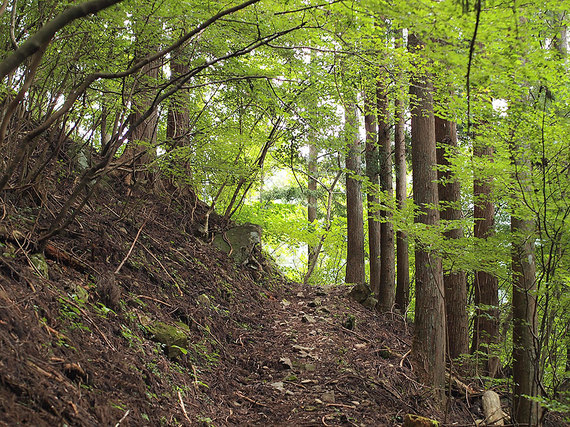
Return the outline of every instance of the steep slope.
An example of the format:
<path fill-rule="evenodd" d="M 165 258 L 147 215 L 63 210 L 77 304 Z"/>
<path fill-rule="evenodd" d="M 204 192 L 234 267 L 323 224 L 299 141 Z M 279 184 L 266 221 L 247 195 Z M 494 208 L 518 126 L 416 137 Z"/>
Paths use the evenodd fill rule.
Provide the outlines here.
<path fill-rule="evenodd" d="M 107 180 L 65 233 L 53 239 L 46 248 L 47 264 L 34 251 L 35 239 L 67 197 L 69 184 L 54 179 L 37 198 L 37 188 L 6 196 L 2 206 L 0 276 L 0 422 L 6 425 L 148 426 L 163 425 L 399 425 L 407 412 L 468 424 L 479 414 L 469 415 L 466 407 L 478 398 L 459 393 L 460 399 L 451 399 L 447 415 L 437 411 L 429 399 L 428 389 L 417 382 L 406 357 L 411 341 L 407 323 L 397 315 L 381 317 L 346 298 L 347 287 L 309 287 L 287 282 L 259 253 L 252 262 L 238 264 L 211 244 L 211 236 L 195 237 L 206 207 L 188 195 L 178 200 L 137 191 L 125 201 L 121 180 Z M 231 226 L 212 214 L 211 229 L 220 232 Z"/>

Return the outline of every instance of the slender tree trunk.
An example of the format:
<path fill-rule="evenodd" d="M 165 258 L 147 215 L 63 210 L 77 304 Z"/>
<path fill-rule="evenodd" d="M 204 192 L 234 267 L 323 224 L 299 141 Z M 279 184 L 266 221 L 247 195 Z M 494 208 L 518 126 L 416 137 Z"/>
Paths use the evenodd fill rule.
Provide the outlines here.
<path fill-rule="evenodd" d="M 538 387 L 539 381 L 539 366 L 537 350 L 535 339 L 537 335 L 536 272 L 534 236 L 534 224 L 532 220 L 519 217 L 516 211 L 511 216 L 511 232 L 513 237 L 512 252 L 512 265 L 513 295 L 512 299 L 513 313 L 513 417 L 516 423 L 538 426 L 541 420 L 539 403 L 531 399 L 539 395 Z M 513 153 L 515 175 L 523 192 L 531 192 L 531 164 L 527 159 L 517 160 L 517 154 Z"/>
<path fill-rule="evenodd" d="M 446 156 L 447 152 L 456 151 L 457 147 L 457 139 L 456 124 L 450 121 L 435 117 L 436 142 L 441 145 L 437 148 L 437 162 L 446 168 L 438 172 L 438 192 L 440 204 L 440 219 L 448 221 L 459 221 L 462 217 L 460 205 L 460 184 L 448 168 L 450 164 Z M 468 317 L 466 308 L 467 304 L 467 295 L 466 276 L 464 271 L 446 271 L 443 276 L 445 293 L 446 323 L 447 327 L 449 356 L 454 359 L 468 352 Z M 464 236 L 461 226 L 448 231 L 444 234 L 447 239 L 460 239 Z"/>
<path fill-rule="evenodd" d="M 384 219 L 381 224 L 381 252 L 382 256 L 380 280 L 380 290 L 378 294 L 378 309 L 385 312 L 393 310 L 395 298 L 395 256 L 394 233 L 392 220 L 393 214 L 391 210 L 393 194 L 392 163 L 392 151 L 391 146 L 388 101 L 386 89 L 379 83 L 377 87 L 378 139 L 378 144 L 380 148 L 380 187 L 386 197 L 388 208 L 381 211 L 381 215 Z"/>
<path fill-rule="evenodd" d="M 394 137 L 396 184 L 396 202 L 398 210 L 402 210 L 405 208 L 407 196 L 407 165 L 406 160 L 404 107 L 403 103 L 398 96 L 395 101 L 395 126 Z M 408 244 L 407 233 L 399 229 L 396 234 L 397 270 L 397 280 L 395 302 L 395 306 L 404 313 L 407 309 L 409 302 L 409 267 Z M 400 34 L 396 39 L 396 48 L 401 47 L 401 31 Z"/>
<path fill-rule="evenodd" d="M 499 366 L 499 360 L 497 356 L 492 354 L 492 346 L 496 344 L 499 336 L 498 278 L 489 273 L 484 271 L 476 271 L 474 281 L 474 294 L 475 312 L 473 336 L 471 349 L 471 353 L 485 354 L 484 361 L 486 365 L 484 374 L 492 377 L 496 376 Z M 474 177 L 474 238 L 479 239 L 488 239 L 494 235 L 494 205 L 490 199 L 492 177 Z M 493 155 L 493 148 L 489 146 L 483 146 L 475 140 L 473 151 L 476 158 L 483 158 L 492 163 Z"/>
<path fill-rule="evenodd" d="M 346 131 L 348 150 L 346 157 L 346 186 L 347 208 L 347 261 L 345 283 L 365 283 L 364 247 L 363 212 L 361 185 L 360 180 L 357 179 L 361 172 L 361 142 L 358 133 L 356 104 L 351 104 L 346 107 L 345 112 Z"/>
<path fill-rule="evenodd" d="M 377 123 L 375 111 L 374 98 L 371 94 L 365 94 L 365 114 L 366 146 L 365 156 L 366 164 L 366 173 L 369 183 L 369 188 L 367 192 L 368 218 L 369 246 L 370 270 L 370 288 L 378 295 L 380 288 L 381 262 L 381 249 L 380 242 L 381 230 L 380 215 L 378 207 L 379 199 L 378 201 L 377 193 L 379 186 L 379 164 L 377 138 Z"/>
<path fill-rule="evenodd" d="M 412 359 L 420 378 L 434 388 L 434 396 L 437 400 L 444 401 L 446 338 L 445 333 L 445 315 L 443 277 L 441 259 L 429 250 L 425 242 L 417 241 L 415 254 L 416 274 L 416 296 L 414 336 L 412 348 Z M 413 189 L 414 201 L 420 211 L 415 221 L 430 226 L 437 226 L 439 222 L 439 211 L 434 207 L 438 204 L 437 175 L 435 168 L 437 162 L 436 155 L 435 126 L 433 110 L 432 85 L 427 75 L 415 75 L 410 89 L 413 100 L 411 112 Z M 409 47 L 414 53 L 422 45 L 415 35 L 409 34 Z"/>
<path fill-rule="evenodd" d="M 316 146 L 312 142 L 309 146 L 308 171 L 308 185 L 307 208 L 307 218 L 309 225 L 309 229 L 314 233 L 314 225 L 313 225 L 317 218 L 317 182 L 316 178 L 317 170 L 317 156 L 318 152 Z M 315 263 L 317 255 L 317 251 L 318 245 L 308 245 L 308 265 L 307 270 L 309 271 L 311 265 Z M 308 274 L 305 278 L 305 284 L 309 277 Z"/>

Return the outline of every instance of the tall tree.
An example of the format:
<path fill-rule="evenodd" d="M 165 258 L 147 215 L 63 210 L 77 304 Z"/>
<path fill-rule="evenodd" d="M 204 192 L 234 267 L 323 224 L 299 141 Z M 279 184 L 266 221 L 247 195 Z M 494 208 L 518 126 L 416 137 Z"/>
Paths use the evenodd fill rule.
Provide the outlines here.
<path fill-rule="evenodd" d="M 370 286 L 373 292 L 379 295 L 380 288 L 381 266 L 381 226 L 380 219 L 379 202 L 377 194 L 379 183 L 379 165 L 377 137 L 377 119 L 374 93 L 365 93 L 365 113 L 364 118 L 365 122 L 366 142 L 365 154 L 366 170 L 366 175 L 368 179 L 367 204 L 368 216 L 369 263 L 370 267 Z"/>
<path fill-rule="evenodd" d="M 453 174 L 450 169 L 449 155 L 453 155 L 457 148 L 457 135 L 456 126 L 454 122 L 435 116 L 435 131 L 437 146 L 437 161 L 440 166 L 438 170 L 438 192 L 440 207 L 440 219 L 446 221 L 457 223 L 462 217 L 460 202 L 461 190 L 459 181 Z M 464 271 L 453 270 L 452 264 L 450 270 L 444 272 L 445 306 L 449 356 L 453 359 L 468 352 L 468 328 L 466 276 Z M 448 239 L 460 239 L 464 236 L 461 226 L 451 227 L 443 235 Z"/>
<path fill-rule="evenodd" d="M 392 153 L 390 133 L 390 125 L 387 90 L 380 80 L 377 85 L 378 140 L 380 165 L 380 188 L 384 195 L 386 201 L 387 209 L 382 209 L 381 214 L 383 220 L 381 224 L 381 252 L 382 256 L 380 280 L 380 288 L 378 296 L 379 302 L 378 306 L 380 311 L 391 311 L 394 305 L 395 293 L 395 257 L 394 234 L 391 209 L 393 195 L 392 162 Z"/>
<path fill-rule="evenodd" d="M 513 417 L 516 423 L 532 426 L 538 426 L 541 419 L 541 409 L 539 404 L 533 397 L 539 396 L 539 378 L 540 378 L 536 338 L 537 334 L 537 305 L 536 294 L 537 290 L 535 252 L 535 229 L 533 219 L 526 216 L 520 205 L 517 210 L 515 206 L 511 215 L 512 251 L 512 269 L 513 291 L 512 299 L 513 313 L 513 380 L 514 384 L 513 397 Z M 529 147 L 517 147 L 513 143 L 513 160 L 515 172 L 515 179 L 523 193 L 531 192 L 531 165 L 525 152 Z M 515 197 L 515 205 L 519 197 Z"/>
<path fill-rule="evenodd" d="M 314 227 L 314 223 L 317 219 L 317 159 L 318 151 L 314 141 L 309 141 L 308 174 L 308 184 L 307 207 L 307 220 L 310 228 Z M 318 245 L 308 245 L 308 264 L 307 271 L 311 270 L 311 268 L 316 262 L 317 256 Z M 309 275 L 305 275 L 305 282 L 309 280 Z"/>
<path fill-rule="evenodd" d="M 355 103 L 348 103 L 345 109 L 345 132 L 347 147 L 346 162 L 346 192 L 347 214 L 347 258 L 345 283 L 365 283 L 364 245 L 363 210 L 360 176 L 361 172 L 361 148 L 362 143 L 359 136 L 357 119 L 357 108 Z"/>
<path fill-rule="evenodd" d="M 395 124 L 394 139 L 396 186 L 395 192 L 397 209 L 403 211 L 406 205 L 407 193 L 407 164 L 406 160 L 404 103 L 398 95 L 395 100 L 395 111 L 394 120 Z M 408 244 L 407 233 L 403 230 L 399 229 L 396 233 L 397 282 L 396 287 L 395 304 L 397 308 L 404 312 L 406 311 L 409 303 L 409 267 Z M 402 44 L 402 31 L 398 31 L 395 41 L 395 48 L 401 48 Z"/>
<path fill-rule="evenodd" d="M 499 362 L 498 356 L 492 354 L 492 348 L 499 340 L 499 319 L 498 278 L 488 271 L 480 270 L 475 272 L 474 281 L 474 297 L 475 313 L 472 339 L 471 352 L 480 355 L 484 355 L 485 374 L 494 377 L 497 373 Z M 494 224 L 495 210 L 494 204 L 491 199 L 491 192 L 492 176 L 483 176 L 476 168 L 474 183 L 474 237 L 484 242 L 493 237 L 495 230 Z M 493 162 L 493 148 L 476 138 L 473 147 L 473 155 L 484 162 Z"/>
<path fill-rule="evenodd" d="M 445 315 L 443 277 L 441 259 L 429 248 L 429 242 L 417 239 L 415 252 L 416 282 L 415 328 L 412 349 L 412 358 L 422 381 L 433 386 L 435 398 L 444 400 L 446 339 L 445 334 Z M 436 207 L 438 202 L 437 173 L 435 169 L 437 163 L 436 152 L 435 123 L 433 109 L 433 87 L 428 74 L 425 70 L 417 69 L 413 76 L 410 91 L 412 97 L 411 120 L 413 191 L 414 201 L 419 209 L 415 221 L 428 227 L 439 225 L 439 212 Z M 419 55 L 422 44 L 415 34 L 410 34 L 408 44 L 409 50 Z"/>

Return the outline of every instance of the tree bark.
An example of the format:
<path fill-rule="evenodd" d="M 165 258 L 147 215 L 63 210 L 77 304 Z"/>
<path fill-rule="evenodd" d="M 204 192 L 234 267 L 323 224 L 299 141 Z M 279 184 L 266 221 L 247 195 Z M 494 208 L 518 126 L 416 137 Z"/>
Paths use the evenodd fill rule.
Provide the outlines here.
<path fill-rule="evenodd" d="M 346 133 L 348 150 L 346 157 L 346 186 L 347 208 L 347 259 L 345 283 L 365 283 L 364 247 L 363 212 L 361 185 L 360 180 L 356 178 L 361 174 L 361 142 L 358 133 L 356 104 L 348 104 L 345 110 Z"/>
<path fill-rule="evenodd" d="M 391 210 L 393 194 L 392 165 L 392 153 L 389 127 L 390 129 L 389 118 L 388 101 L 386 89 L 379 83 L 377 87 L 378 138 L 380 165 L 380 187 L 386 198 L 388 208 L 381 211 L 381 215 L 383 218 L 381 225 L 381 252 L 382 256 L 380 280 L 380 289 L 378 295 L 378 310 L 385 312 L 390 311 L 394 308 L 395 294 L 395 258 L 394 233 L 392 220 L 393 214 Z"/>
<path fill-rule="evenodd" d="M 158 118 L 158 110 L 154 109 L 150 115 L 142 123 L 135 127 L 134 124 L 139 122 L 145 113 L 151 107 L 154 96 L 154 89 L 159 75 L 160 63 L 154 62 L 146 65 L 142 67 L 139 77 L 135 83 L 135 92 L 139 92 L 138 96 L 133 99 L 133 111 L 130 116 L 129 120 L 133 129 L 132 136 L 121 157 L 128 161 L 128 165 L 133 169 L 128 173 L 125 179 L 125 183 L 131 188 L 137 180 L 148 176 L 147 173 L 136 169 L 140 169 L 151 162 L 156 156 L 156 145 Z"/>
<path fill-rule="evenodd" d="M 366 147 L 365 151 L 366 173 L 369 183 L 367 194 L 368 216 L 369 249 L 370 277 L 370 289 L 378 295 L 380 290 L 381 262 L 381 227 L 377 193 L 379 186 L 379 163 L 377 139 L 377 121 L 375 112 L 374 97 L 370 94 L 365 94 L 365 115 Z"/>
<path fill-rule="evenodd" d="M 436 140 L 439 145 L 437 149 L 437 163 L 445 168 L 438 171 L 438 191 L 440 206 L 440 219 L 448 221 L 459 221 L 463 216 L 459 205 L 461 189 L 460 184 L 449 169 L 450 163 L 445 155 L 457 149 L 457 139 L 456 124 L 450 121 L 435 117 L 435 126 Z M 468 353 L 468 328 L 466 276 L 464 271 L 446 271 L 443 277 L 445 293 L 446 320 L 448 341 L 448 351 L 451 359 L 455 359 L 461 355 Z M 461 226 L 445 232 L 444 236 L 448 239 L 460 239 L 464 236 Z"/>
<path fill-rule="evenodd" d="M 412 349 L 412 359 L 420 378 L 427 384 L 433 387 L 435 400 L 444 400 L 446 342 L 445 335 L 445 316 L 443 278 L 441 260 L 428 248 L 426 242 L 417 240 L 415 254 L 416 282 L 415 328 Z M 438 192 L 437 188 L 435 128 L 433 109 L 432 84 L 429 80 L 429 76 L 415 74 L 410 88 L 413 101 L 411 113 L 413 191 L 415 204 L 419 207 L 419 214 L 414 221 L 430 226 L 437 226 L 439 222 L 439 212 L 435 207 L 438 201 Z M 415 35 L 409 34 L 409 47 L 414 53 L 422 45 Z"/>
<path fill-rule="evenodd" d="M 316 178 L 317 170 L 317 156 L 318 152 L 316 146 L 311 142 L 309 146 L 308 171 L 308 184 L 307 207 L 307 217 L 309 229 L 314 233 L 314 225 L 313 225 L 317 218 L 317 182 Z M 307 270 L 309 271 L 310 267 L 316 262 L 318 245 L 308 245 L 308 265 Z M 307 274 L 305 284 L 309 277 Z"/>
<path fill-rule="evenodd" d="M 537 307 L 536 294 L 537 290 L 536 275 L 535 248 L 534 242 L 535 236 L 533 219 L 523 218 L 514 206 L 511 216 L 511 233 L 513 238 L 512 249 L 512 269 L 513 291 L 512 303 L 513 309 L 513 416 L 515 423 L 533 426 L 539 426 L 541 421 L 541 407 L 532 397 L 537 397 L 539 393 L 538 387 L 540 374 L 537 350 L 538 346 L 535 342 L 537 335 Z M 514 152 L 512 156 L 515 170 L 515 178 L 518 182 L 521 191 L 527 193 L 532 191 L 531 174 L 532 166 L 522 153 Z M 513 143 L 513 151 L 521 151 L 517 146 Z"/>
<path fill-rule="evenodd" d="M 395 100 L 395 127 L 394 138 L 395 160 L 396 184 L 396 199 L 397 209 L 401 211 L 405 208 L 407 196 L 407 165 L 406 160 L 404 107 L 403 103 L 398 96 Z M 406 311 L 409 303 L 409 266 L 408 243 L 407 233 L 399 229 L 396 234 L 397 279 L 395 301 L 396 308 L 400 309 L 403 314 Z M 401 47 L 401 31 L 400 34 L 396 39 L 396 47 Z"/>
<path fill-rule="evenodd" d="M 485 271 L 476 271 L 474 281 L 474 297 L 475 309 L 474 326 L 471 353 L 484 354 L 485 370 L 484 374 L 492 377 L 496 376 L 499 365 L 499 360 L 497 356 L 492 355 L 492 346 L 497 344 L 499 335 L 498 278 Z M 494 235 L 494 205 L 490 199 L 492 177 L 485 178 L 476 176 L 474 182 L 474 238 L 479 239 L 488 239 Z M 485 158 L 492 163 L 493 155 L 493 148 L 489 146 L 483 146 L 475 140 L 473 151 L 476 158 Z"/>

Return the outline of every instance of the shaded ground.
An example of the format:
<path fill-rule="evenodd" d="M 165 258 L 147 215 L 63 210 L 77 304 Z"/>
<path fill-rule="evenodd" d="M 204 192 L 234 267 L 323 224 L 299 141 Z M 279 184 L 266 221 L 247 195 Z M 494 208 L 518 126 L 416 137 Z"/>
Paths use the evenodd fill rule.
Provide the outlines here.
<path fill-rule="evenodd" d="M 406 357 L 412 343 L 408 324 L 395 315 L 380 316 L 345 298 L 347 287 L 310 287 L 286 282 L 262 259 L 240 267 L 210 244 L 210 237 L 195 238 L 205 207 L 185 195 L 186 206 L 168 198 L 136 193 L 137 199 L 121 199 L 124 189 L 108 180 L 67 231 L 46 247 L 48 274 L 41 278 L 41 265 L 34 268 L 34 240 L 65 200 L 69 186 L 64 182 L 39 195 L 34 188 L 2 199 L 0 288 L 0 424 L 45 426 L 272 425 L 296 426 L 325 425 L 399 425 L 406 412 L 471 426 L 478 414 L 478 395 L 469 395 L 454 386 L 447 414 L 437 411 L 429 397 L 429 389 L 418 383 Z M 156 325 L 169 326 L 182 333 L 182 340 L 166 346 L 157 341 Z M 211 218 L 212 229 L 220 231 L 228 226 L 219 218 Z"/>

